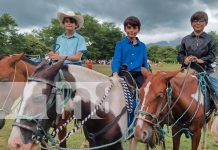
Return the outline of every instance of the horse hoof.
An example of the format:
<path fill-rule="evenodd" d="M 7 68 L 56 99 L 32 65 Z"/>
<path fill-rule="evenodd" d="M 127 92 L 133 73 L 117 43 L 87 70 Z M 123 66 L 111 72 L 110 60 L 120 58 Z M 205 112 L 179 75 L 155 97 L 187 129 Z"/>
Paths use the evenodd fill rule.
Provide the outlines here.
<path fill-rule="evenodd" d="M 5 119 L 0 119 L 0 129 L 2 129 L 3 128 L 5 123 Z"/>

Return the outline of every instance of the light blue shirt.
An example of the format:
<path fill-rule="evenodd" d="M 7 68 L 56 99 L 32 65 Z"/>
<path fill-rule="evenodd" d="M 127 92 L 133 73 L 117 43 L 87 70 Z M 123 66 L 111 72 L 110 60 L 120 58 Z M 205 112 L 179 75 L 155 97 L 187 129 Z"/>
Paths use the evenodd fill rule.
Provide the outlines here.
<path fill-rule="evenodd" d="M 60 55 L 67 56 L 72 56 L 76 54 L 78 52 L 82 52 L 83 54 L 86 50 L 87 51 L 86 43 L 84 37 L 83 37 L 79 34 L 75 32 L 74 33 L 72 36 L 68 37 L 64 34 L 60 35 L 57 39 L 56 44 L 56 52 L 60 54 Z M 81 57 L 79 61 L 73 61 L 65 60 L 64 64 L 65 63 L 68 64 L 81 63 Z"/>
<path fill-rule="evenodd" d="M 120 67 L 124 64 L 128 65 L 128 70 L 131 71 L 140 72 L 142 67 L 148 68 L 147 59 L 147 52 L 145 44 L 142 42 L 136 37 L 137 41 L 137 43 L 135 46 L 132 41 L 130 41 L 128 37 L 125 37 L 125 38 L 118 42 L 116 44 L 114 55 L 112 62 L 112 72 L 118 72 Z"/>

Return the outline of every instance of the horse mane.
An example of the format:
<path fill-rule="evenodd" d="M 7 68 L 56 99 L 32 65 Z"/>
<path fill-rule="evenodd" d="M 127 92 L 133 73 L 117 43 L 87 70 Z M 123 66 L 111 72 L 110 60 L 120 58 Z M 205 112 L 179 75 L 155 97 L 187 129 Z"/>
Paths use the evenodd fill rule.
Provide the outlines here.
<path fill-rule="evenodd" d="M 100 79 L 101 80 L 109 79 L 109 77 L 105 75 L 94 70 L 88 69 L 88 68 L 76 65 L 68 65 L 68 69 L 70 73 L 71 71 L 71 75 L 72 73 L 74 77 L 78 76 L 76 77 L 80 78 L 80 73 L 82 73 L 86 75 L 88 77 L 90 77 L 86 80 L 90 80 L 97 81 L 94 79 L 98 79 L 100 83 Z"/>
<path fill-rule="evenodd" d="M 28 57 L 24 56 L 22 59 L 23 61 L 35 66 L 39 64 L 40 63 L 37 63 L 29 59 Z"/>
<path fill-rule="evenodd" d="M 27 57 L 25 56 L 20 60 L 24 60 L 23 61 L 35 66 L 39 64 L 35 62 L 34 62 Z M 0 60 L 5 59 L 3 58 L 8 57 L 11 55 L 6 54 L 2 54 L 1 56 L 0 54 Z"/>
<path fill-rule="evenodd" d="M 6 54 L 3 54 L 1 55 L 0 56 L 0 60 L 10 55 Z"/>
<path fill-rule="evenodd" d="M 35 74 L 43 70 L 50 65 L 43 63 L 45 64 L 41 64 L 36 67 L 36 69 L 34 73 Z"/>

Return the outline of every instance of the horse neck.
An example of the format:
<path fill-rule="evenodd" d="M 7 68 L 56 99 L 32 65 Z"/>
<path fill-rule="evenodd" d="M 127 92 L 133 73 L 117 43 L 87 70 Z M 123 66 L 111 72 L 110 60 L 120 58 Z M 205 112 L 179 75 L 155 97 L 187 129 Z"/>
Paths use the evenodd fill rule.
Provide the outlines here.
<path fill-rule="evenodd" d="M 122 110 L 125 106 L 125 100 L 122 87 L 118 79 L 116 78 L 111 78 L 102 74 L 86 68 L 81 66 L 69 65 L 68 70 L 73 76 L 74 77 L 76 81 L 77 89 L 81 89 L 81 87 L 86 87 L 86 89 L 91 96 L 82 101 L 86 103 L 94 104 L 95 106 L 98 105 L 100 100 L 102 100 L 103 96 L 105 95 L 105 91 L 107 91 L 106 87 L 110 87 L 112 84 L 112 87 L 110 91 L 109 90 L 109 94 L 104 101 L 105 102 L 102 106 L 103 110 L 109 111 L 111 113 L 116 117 L 122 112 Z M 120 119 L 119 119 L 118 123 L 122 130 L 126 129 L 127 121 L 127 113 L 124 113 Z M 97 88 L 95 87 L 93 88 L 87 88 L 87 84 L 92 84 L 92 81 L 96 86 L 99 84 L 101 85 Z M 78 97 L 84 98 L 82 96 L 82 95 Z M 86 110 L 88 109 L 84 109 L 82 110 Z M 85 111 L 81 112 L 84 113 L 84 112 Z"/>
<path fill-rule="evenodd" d="M 198 93 L 198 80 L 195 76 L 190 74 L 188 75 L 183 74 L 179 74 L 179 75 L 173 78 L 170 83 L 171 83 L 173 89 L 172 98 L 173 96 L 172 101 L 174 103 L 178 103 L 175 105 L 175 109 L 176 111 L 181 110 L 181 112 L 184 112 L 189 106 L 192 100 L 194 104 L 195 103 L 198 101 L 198 94 L 202 94 L 200 90 L 200 93 Z M 203 97 L 203 95 L 200 96 Z"/>

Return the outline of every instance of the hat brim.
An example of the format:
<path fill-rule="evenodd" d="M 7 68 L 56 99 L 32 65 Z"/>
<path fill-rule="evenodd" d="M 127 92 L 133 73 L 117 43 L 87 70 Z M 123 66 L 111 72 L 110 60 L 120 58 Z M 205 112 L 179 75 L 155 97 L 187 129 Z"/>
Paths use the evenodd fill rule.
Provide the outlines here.
<path fill-rule="evenodd" d="M 62 27 L 63 26 L 64 26 L 63 22 L 64 18 L 67 18 L 65 17 L 69 18 L 73 18 L 77 21 L 78 27 L 75 29 L 78 30 L 83 26 L 84 22 L 84 20 L 82 16 L 78 15 L 72 15 L 74 16 L 70 15 L 60 12 L 58 12 L 57 16 L 60 23 Z"/>

